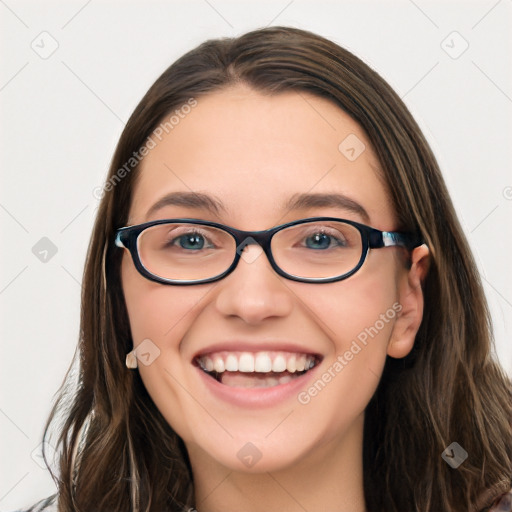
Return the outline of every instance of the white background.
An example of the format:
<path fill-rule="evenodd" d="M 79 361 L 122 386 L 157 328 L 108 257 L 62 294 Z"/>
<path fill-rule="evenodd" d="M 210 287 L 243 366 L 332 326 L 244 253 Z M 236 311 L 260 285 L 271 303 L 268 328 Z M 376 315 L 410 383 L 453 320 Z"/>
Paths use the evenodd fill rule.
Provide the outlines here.
<path fill-rule="evenodd" d="M 1 336 L 0 371 L 0 512 L 23 507 L 54 492 L 53 482 L 30 455 L 38 450 L 44 425 L 53 398 L 73 356 L 78 335 L 81 279 L 86 250 L 97 205 L 92 190 L 102 184 L 122 126 L 151 83 L 179 56 L 209 37 L 234 36 L 267 25 L 289 25 L 317 32 L 350 49 L 377 70 L 398 91 L 421 125 L 437 156 L 462 223 L 477 258 L 494 320 L 498 358 L 512 375 L 512 274 L 510 270 L 512 243 L 510 224 L 512 214 L 512 133 L 511 0 L 467 2 L 427 1 L 319 2 L 305 1 L 241 2 L 214 0 L 143 2 L 72 1 L 56 3 L 0 0 L 2 64 L 0 71 L 1 154 L 0 222 L 2 229 L 0 271 Z M 44 264 L 32 253 L 32 248 L 42 237 L 49 237 L 58 252 Z M 47 52 L 52 44 L 59 46 L 53 54 L 42 59 L 30 45 Z M 470 47 L 460 55 L 466 40 Z"/>

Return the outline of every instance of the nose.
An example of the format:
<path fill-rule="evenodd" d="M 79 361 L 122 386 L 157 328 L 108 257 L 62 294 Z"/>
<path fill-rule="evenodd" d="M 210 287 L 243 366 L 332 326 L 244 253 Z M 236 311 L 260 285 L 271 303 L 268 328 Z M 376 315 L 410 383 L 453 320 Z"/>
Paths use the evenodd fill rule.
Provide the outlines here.
<path fill-rule="evenodd" d="M 258 244 L 251 244 L 244 247 L 238 264 L 234 271 L 221 281 L 216 299 L 216 308 L 219 313 L 225 316 L 238 317 L 248 324 L 257 324 L 272 317 L 285 317 L 291 312 L 293 305 L 293 294 L 283 282 L 284 279 L 273 270 L 265 254 Z"/>

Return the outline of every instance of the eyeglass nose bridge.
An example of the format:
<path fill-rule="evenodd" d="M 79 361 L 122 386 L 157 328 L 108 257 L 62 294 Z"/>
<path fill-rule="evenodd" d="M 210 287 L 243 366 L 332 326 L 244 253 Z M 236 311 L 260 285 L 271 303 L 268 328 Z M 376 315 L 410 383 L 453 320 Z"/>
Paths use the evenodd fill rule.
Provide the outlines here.
<path fill-rule="evenodd" d="M 266 231 L 254 232 L 250 232 L 238 231 L 235 236 L 235 240 L 237 244 L 236 251 L 237 256 L 236 262 L 237 264 L 241 257 L 245 262 L 250 263 L 254 262 L 264 252 L 272 267 L 276 267 L 270 250 L 270 243 L 273 232 Z M 244 249 L 250 245 L 257 245 L 261 248 L 261 252 L 255 253 L 255 256 L 244 256 Z"/>

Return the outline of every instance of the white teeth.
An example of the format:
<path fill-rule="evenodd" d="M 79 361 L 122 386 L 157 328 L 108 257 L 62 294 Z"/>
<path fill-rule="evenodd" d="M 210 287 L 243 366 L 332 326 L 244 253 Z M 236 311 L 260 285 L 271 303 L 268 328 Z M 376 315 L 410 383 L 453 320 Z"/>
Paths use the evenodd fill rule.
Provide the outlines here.
<path fill-rule="evenodd" d="M 238 371 L 238 361 L 235 355 L 231 354 L 227 356 L 225 364 L 225 370 L 228 371 Z"/>
<path fill-rule="evenodd" d="M 285 375 L 278 378 L 279 384 L 285 384 L 292 381 L 293 379 L 294 378 L 289 375 Z"/>
<path fill-rule="evenodd" d="M 272 366 L 272 370 L 275 372 L 282 372 L 286 370 L 286 361 L 283 356 L 279 355 L 274 359 Z"/>
<path fill-rule="evenodd" d="M 259 372 L 264 372 L 266 373 L 271 371 L 272 369 L 272 361 L 270 357 L 267 353 L 258 353 L 255 359 L 254 370 L 254 371 Z"/>
<path fill-rule="evenodd" d="M 296 372 L 296 357 L 297 356 L 293 355 L 289 358 L 288 358 L 286 367 L 288 372 L 292 373 Z"/>
<path fill-rule="evenodd" d="M 199 357 L 197 361 L 200 367 L 207 372 L 214 372 L 221 373 L 225 372 L 258 373 L 280 373 L 287 372 L 291 374 L 311 369 L 315 366 L 315 356 L 308 354 L 304 354 L 284 352 L 271 352 L 263 351 L 258 353 L 246 352 L 219 352 Z"/>
<path fill-rule="evenodd" d="M 213 371 L 214 367 L 214 365 L 212 359 L 208 358 L 205 358 L 205 362 L 204 360 L 205 365 L 205 369 L 210 372 Z"/>
<path fill-rule="evenodd" d="M 214 361 L 214 370 L 219 373 L 221 373 L 225 371 L 225 367 L 224 360 L 220 357 L 216 357 Z"/>
<path fill-rule="evenodd" d="M 247 373 L 250 372 L 254 372 L 255 365 L 255 361 L 253 355 L 249 353 L 244 353 L 240 356 L 238 364 L 238 371 Z"/>

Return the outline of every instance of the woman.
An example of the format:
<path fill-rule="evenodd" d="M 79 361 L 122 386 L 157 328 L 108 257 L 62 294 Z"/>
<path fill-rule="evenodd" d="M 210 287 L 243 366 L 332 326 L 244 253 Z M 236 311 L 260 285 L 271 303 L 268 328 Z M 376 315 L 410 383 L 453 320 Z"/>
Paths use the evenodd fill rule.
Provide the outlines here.
<path fill-rule="evenodd" d="M 510 381 L 490 354 L 492 338 L 488 311 L 477 270 L 432 152 L 405 105 L 382 79 L 351 53 L 314 34 L 293 28 L 271 27 L 236 38 L 208 41 L 179 59 L 152 86 L 133 113 L 121 136 L 105 187 L 89 249 L 83 282 L 79 385 L 71 401 L 65 388 L 50 417 L 45 435 L 66 406 L 60 437 L 59 511 L 268 510 L 352 511 L 449 511 L 512 510 L 512 414 Z M 34 508 L 48 511 L 55 498 Z"/>

